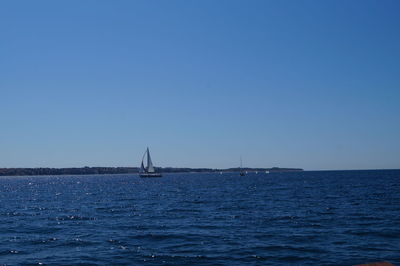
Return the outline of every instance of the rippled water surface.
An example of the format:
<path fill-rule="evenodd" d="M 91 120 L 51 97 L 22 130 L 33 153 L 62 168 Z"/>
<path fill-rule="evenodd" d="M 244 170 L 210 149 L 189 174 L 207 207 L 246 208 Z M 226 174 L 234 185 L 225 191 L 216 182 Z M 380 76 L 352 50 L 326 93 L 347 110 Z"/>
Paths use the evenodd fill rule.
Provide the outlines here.
<path fill-rule="evenodd" d="M 328 171 L 318 172 L 251 174 L 241 178 L 238 174 L 170 174 L 158 179 L 142 179 L 134 175 L 33 177 L 0 177 L 0 264 L 51 264 L 56 265 L 79 264 L 109 265 L 113 264 L 136 265 L 191 265 L 350 265 L 363 262 L 385 260 L 400 265 L 400 171 Z"/>

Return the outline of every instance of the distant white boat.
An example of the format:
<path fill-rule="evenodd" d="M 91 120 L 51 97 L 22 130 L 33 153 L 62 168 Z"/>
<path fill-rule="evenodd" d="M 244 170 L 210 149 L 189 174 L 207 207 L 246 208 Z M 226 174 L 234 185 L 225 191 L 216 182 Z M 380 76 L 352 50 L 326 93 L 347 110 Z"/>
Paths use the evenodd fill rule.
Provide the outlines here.
<path fill-rule="evenodd" d="M 267 170 L 264 172 L 267 174 L 269 174 L 269 171 Z"/>
<path fill-rule="evenodd" d="M 149 148 L 147 148 L 142 158 L 142 160 L 139 175 L 141 177 L 162 177 L 161 173 L 156 173 L 156 172 L 153 165 L 149 151 Z M 147 164 L 146 168 L 144 164 L 145 157 L 148 157 L 146 158 Z"/>

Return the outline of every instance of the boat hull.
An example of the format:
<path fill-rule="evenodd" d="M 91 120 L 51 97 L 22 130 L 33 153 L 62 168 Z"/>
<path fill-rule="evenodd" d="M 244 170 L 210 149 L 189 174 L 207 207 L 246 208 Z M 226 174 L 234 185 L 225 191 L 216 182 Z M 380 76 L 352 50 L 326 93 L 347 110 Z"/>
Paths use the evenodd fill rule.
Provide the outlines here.
<path fill-rule="evenodd" d="M 162 174 L 158 173 L 142 173 L 138 175 L 142 178 L 151 178 L 162 177 Z"/>

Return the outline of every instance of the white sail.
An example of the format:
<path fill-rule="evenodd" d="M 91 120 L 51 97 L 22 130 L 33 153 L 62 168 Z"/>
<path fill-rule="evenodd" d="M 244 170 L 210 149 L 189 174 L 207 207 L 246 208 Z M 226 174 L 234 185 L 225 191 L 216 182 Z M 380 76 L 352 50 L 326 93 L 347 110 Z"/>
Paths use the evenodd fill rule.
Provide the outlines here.
<path fill-rule="evenodd" d="M 155 170 L 152 163 L 148 147 L 147 150 L 147 172 L 150 173 L 154 173 L 155 171 Z"/>

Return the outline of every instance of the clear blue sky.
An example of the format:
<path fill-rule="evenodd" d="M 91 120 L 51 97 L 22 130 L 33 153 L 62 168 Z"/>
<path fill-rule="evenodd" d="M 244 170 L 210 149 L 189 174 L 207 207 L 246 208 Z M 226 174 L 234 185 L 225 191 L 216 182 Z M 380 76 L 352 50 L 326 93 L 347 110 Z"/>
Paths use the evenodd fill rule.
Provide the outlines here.
<path fill-rule="evenodd" d="M 215 0 L 191 1 L 1 1 L 0 10 L 0 167 L 138 166 L 145 148 L 149 145 L 156 166 L 209 167 L 238 167 L 240 154 L 246 167 L 302 167 L 306 169 L 349 169 L 400 168 L 400 1 L 335 1 L 251 1 Z"/>

